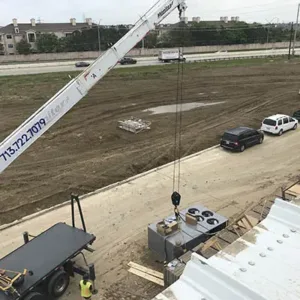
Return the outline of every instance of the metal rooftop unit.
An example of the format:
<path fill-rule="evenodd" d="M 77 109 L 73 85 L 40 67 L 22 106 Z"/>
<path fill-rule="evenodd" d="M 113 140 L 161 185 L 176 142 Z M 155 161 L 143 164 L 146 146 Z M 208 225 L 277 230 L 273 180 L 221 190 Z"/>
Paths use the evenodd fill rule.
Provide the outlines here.
<path fill-rule="evenodd" d="M 153 299 L 157 300 L 280 300 L 300 300 L 300 257 L 299 253 L 300 245 L 300 207 L 277 197 L 267 217 L 250 231 L 214 256 L 207 259 L 195 253 L 187 264 L 180 279 Z"/>

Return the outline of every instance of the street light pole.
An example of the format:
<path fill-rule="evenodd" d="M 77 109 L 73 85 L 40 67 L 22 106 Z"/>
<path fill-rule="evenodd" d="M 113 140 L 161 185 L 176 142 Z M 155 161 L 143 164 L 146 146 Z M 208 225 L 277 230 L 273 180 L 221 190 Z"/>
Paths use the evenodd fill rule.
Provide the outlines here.
<path fill-rule="evenodd" d="M 295 54 L 295 46 L 297 34 L 298 26 L 299 17 L 300 3 L 298 5 L 297 16 L 295 29 L 294 36 L 293 46 L 293 50 L 292 53 L 294 57 Z"/>

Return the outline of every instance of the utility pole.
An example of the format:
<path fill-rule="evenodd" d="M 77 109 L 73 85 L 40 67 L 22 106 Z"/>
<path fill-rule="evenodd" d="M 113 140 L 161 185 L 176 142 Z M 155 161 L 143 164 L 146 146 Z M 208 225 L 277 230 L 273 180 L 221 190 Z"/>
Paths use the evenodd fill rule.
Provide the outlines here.
<path fill-rule="evenodd" d="M 144 37 L 142 40 L 142 56 L 144 53 Z"/>
<path fill-rule="evenodd" d="M 300 3 L 298 5 L 297 16 L 296 21 L 296 25 L 294 35 L 293 50 L 293 57 L 295 54 L 295 46 L 297 34 L 298 26 L 299 17 Z"/>
<path fill-rule="evenodd" d="M 101 18 L 98 23 L 98 41 L 99 55 L 101 52 L 101 41 L 100 30 L 100 26 Z"/>
<path fill-rule="evenodd" d="M 265 24 L 268 25 L 267 30 L 267 43 L 269 43 L 269 35 L 270 27 L 271 25 L 273 29 L 272 23 L 273 25 L 272 21 L 273 22 L 274 19 L 277 19 L 277 23 L 279 23 L 279 18 L 277 17 L 273 17 L 275 18 L 271 18 L 273 19 L 269 21 L 270 20 L 264 19 L 269 23 Z"/>
<path fill-rule="evenodd" d="M 289 49 L 288 60 L 290 60 L 291 52 L 292 41 L 293 31 L 293 21 L 291 27 L 290 38 Z"/>

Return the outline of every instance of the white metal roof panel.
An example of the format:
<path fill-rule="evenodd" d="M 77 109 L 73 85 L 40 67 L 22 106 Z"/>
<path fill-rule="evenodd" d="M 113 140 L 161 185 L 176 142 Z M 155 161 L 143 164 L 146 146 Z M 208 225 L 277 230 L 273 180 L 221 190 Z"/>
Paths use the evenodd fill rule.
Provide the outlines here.
<path fill-rule="evenodd" d="M 206 259 L 197 254 L 192 254 L 192 259 L 188 262 L 183 274 L 179 280 L 155 298 L 162 300 L 226 300 L 245 299 L 260 300 L 293 300 L 300 299 L 300 207 L 292 203 L 286 202 L 277 198 L 266 219 L 256 226 L 246 234 L 211 258 Z"/>

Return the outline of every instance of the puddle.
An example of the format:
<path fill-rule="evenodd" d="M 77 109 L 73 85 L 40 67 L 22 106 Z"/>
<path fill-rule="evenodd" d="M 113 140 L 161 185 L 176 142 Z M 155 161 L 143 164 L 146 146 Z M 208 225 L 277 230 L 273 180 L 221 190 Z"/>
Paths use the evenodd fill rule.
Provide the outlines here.
<path fill-rule="evenodd" d="M 168 105 L 160 106 L 143 110 L 143 112 L 151 112 L 151 114 L 157 114 L 172 113 L 176 113 L 176 104 L 171 104 L 173 105 Z M 203 107 L 209 106 L 218 105 L 225 103 L 225 101 L 221 101 L 223 102 L 217 102 L 207 103 L 197 102 L 185 103 L 181 105 L 181 111 L 187 111 L 198 108 Z M 178 107 L 178 112 L 180 109 L 180 104 Z"/>

